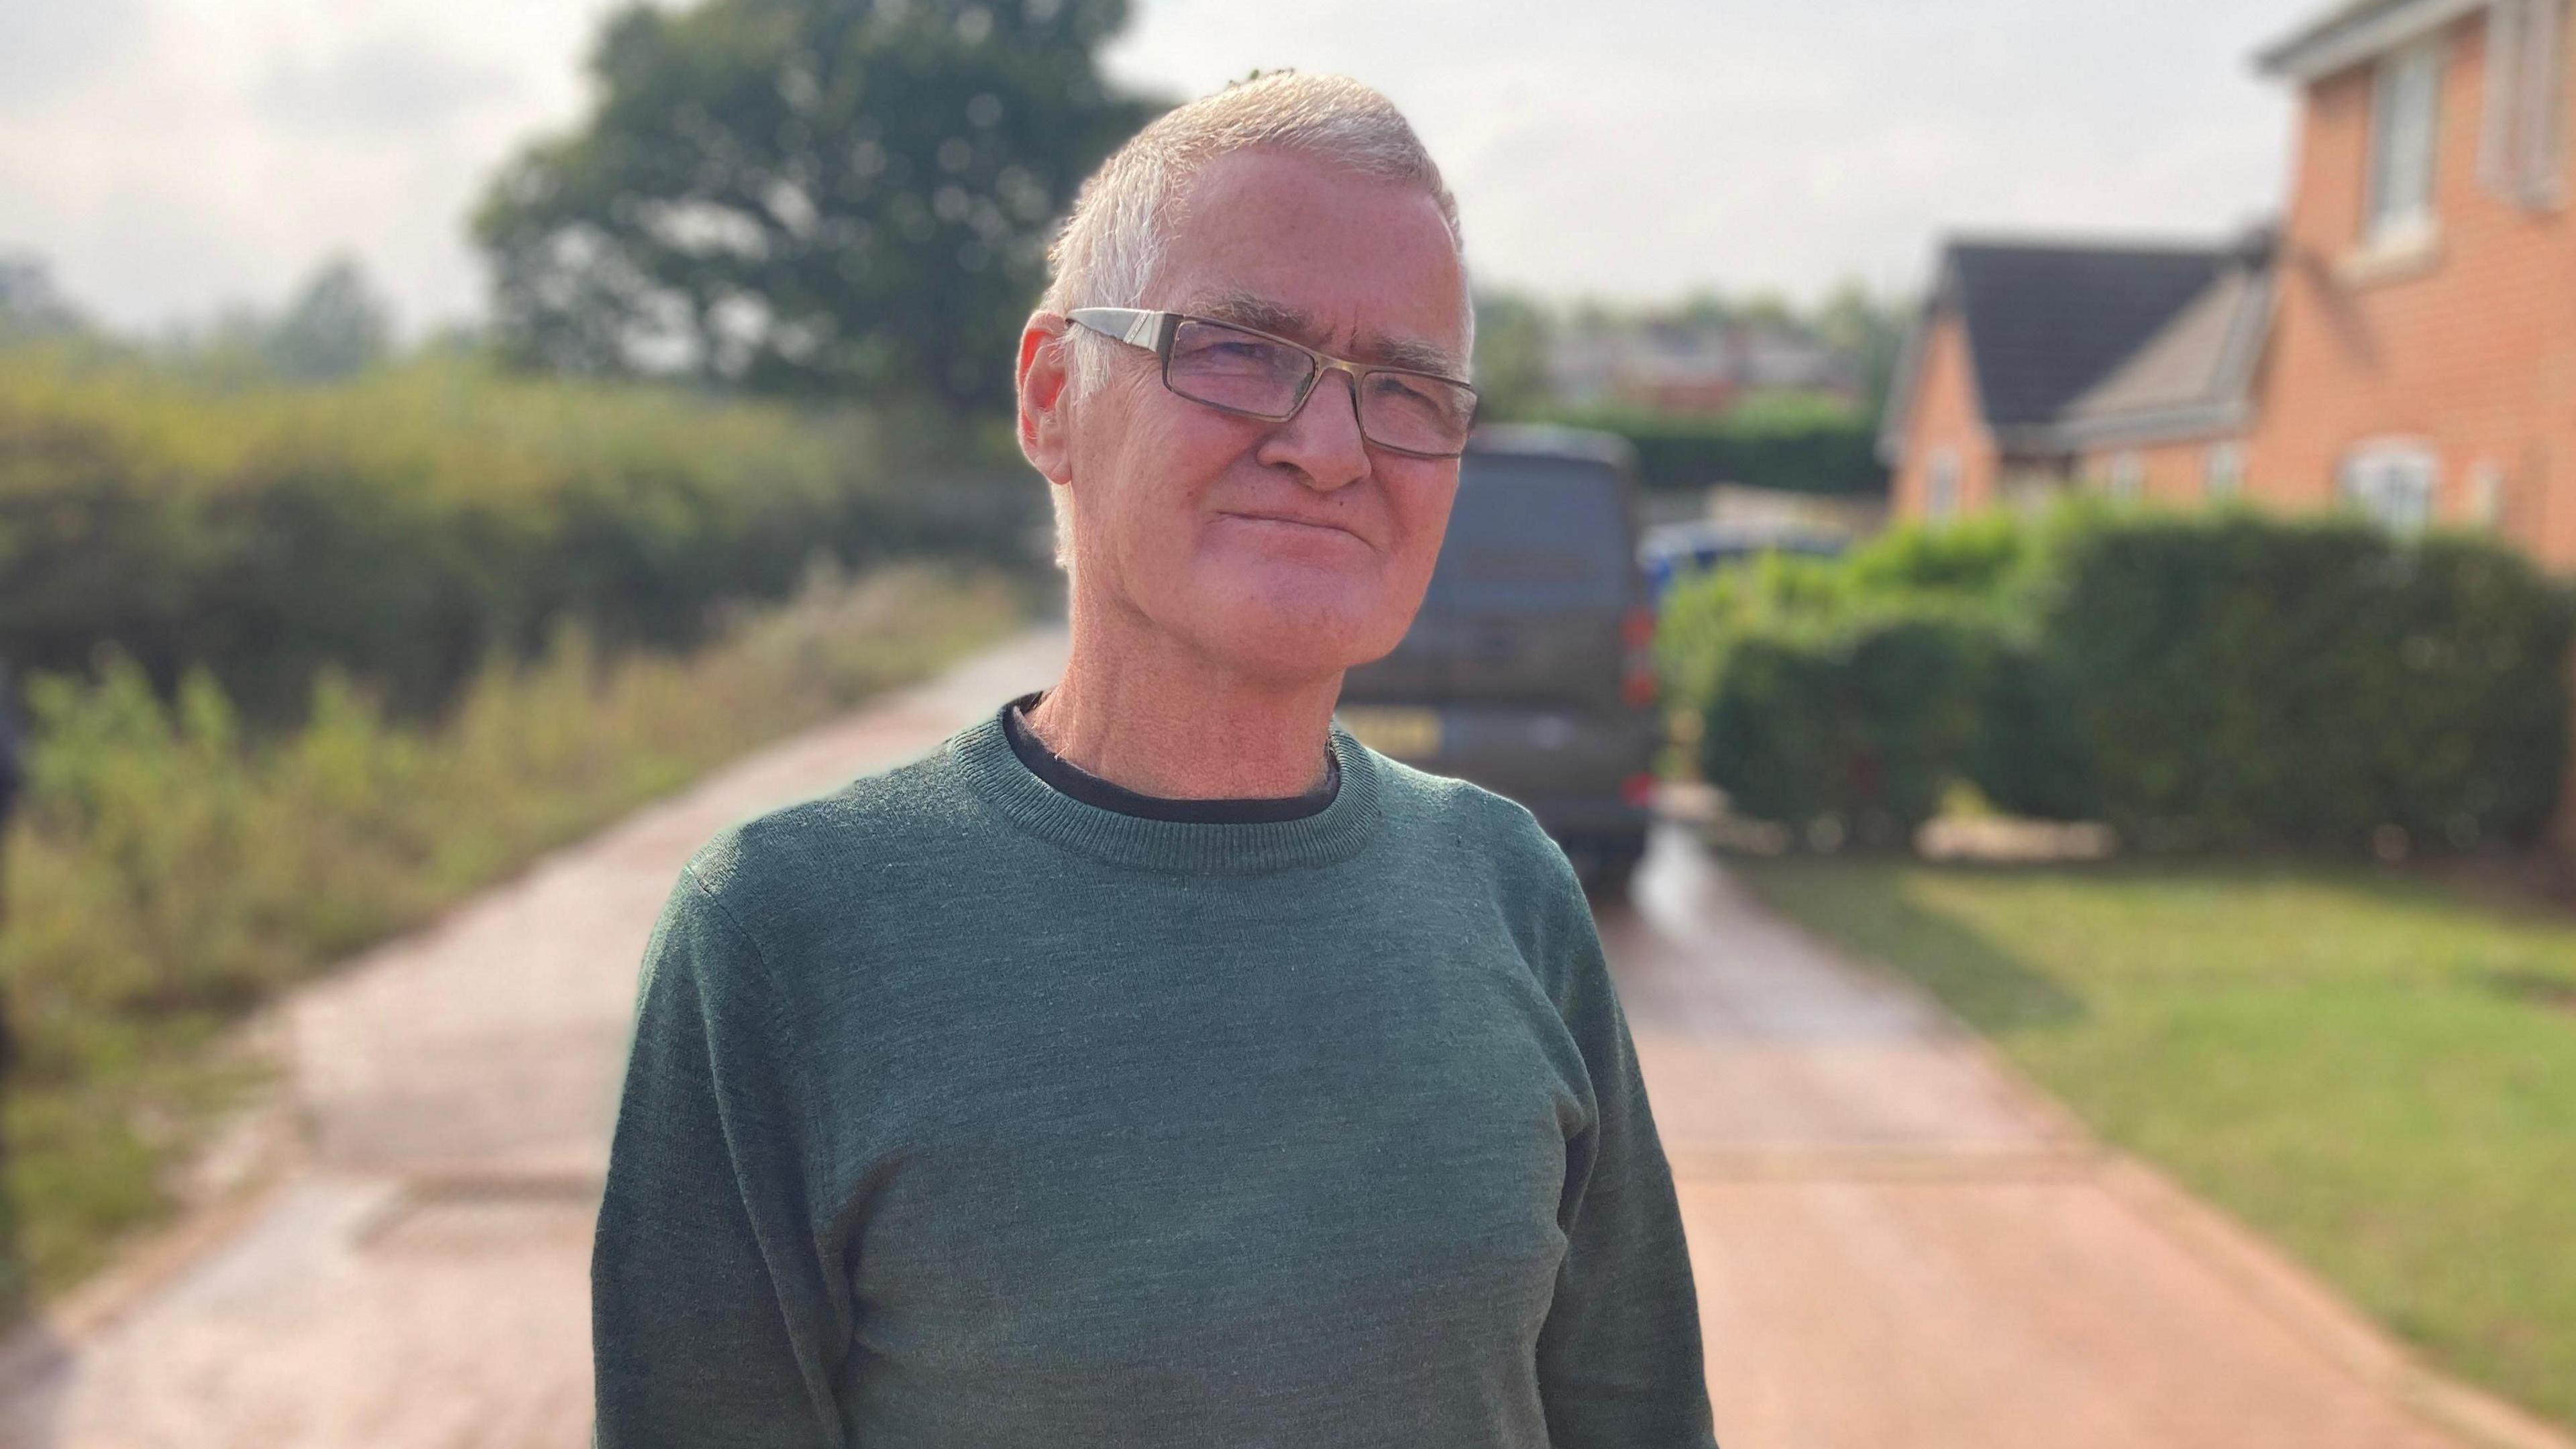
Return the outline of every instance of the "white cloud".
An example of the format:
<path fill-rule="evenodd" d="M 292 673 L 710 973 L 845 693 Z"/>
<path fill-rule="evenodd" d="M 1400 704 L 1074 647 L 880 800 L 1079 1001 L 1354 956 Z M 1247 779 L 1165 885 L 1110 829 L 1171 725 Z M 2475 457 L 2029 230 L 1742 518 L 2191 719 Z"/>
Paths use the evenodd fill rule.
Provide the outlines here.
<path fill-rule="evenodd" d="M 1179 94 L 1199 94 L 1255 65 L 1344 71 L 1382 87 L 1404 107 L 1449 172 L 1469 228 L 1471 257 L 1484 277 L 1555 291 L 1647 298 L 1694 286 L 1816 293 L 1853 274 L 1885 286 L 1915 283 L 1939 234 L 1958 227 L 2220 233 L 2281 204 L 2290 126 L 2288 97 L 2247 68 L 2250 50 L 2312 11 L 2320 0 L 1804 0 L 1625 0 L 1577 8 L 1522 0 L 1392 7 L 1360 0 L 1320 0 L 1251 12 L 1216 0 L 1166 0 L 1114 52 L 1120 72 Z"/>
<path fill-rule="evenodd" d="M 133 0 L 138 16 L 111 59 L 0 127 L 0 246 L 45 256 L 74 300 L 115 325 L 149 329 L 240 301 L 274 305 L 326 256 L 356 253 L 414 326 L 471 313 L 481 304 L 482 277 L 464 233 L 466 213 L 496 164 L 532 135 L 571 122 L 584 94 L 578 65 L 606 0 Z"/>
<path fill-rule="evenodd" d="M 1557 292 L 1656 297 L 1698 285 L 1813 293 L 1850 274 L 1891 286 L 1917 280 L 1939 232 L 1959 227 L 2214 233 L 2280 205 L 2289 140 L 2287 97 L 2248 71 L 2248 53 L 2320 4 L 2314 0 L 1598 0 L 1581 7 L 1527 0 L 1305 0 L 1287 7 L 1229 0 L 1147 0 L 1110 57 L 1115 74 L 1178 95 L 1199 94 L 1259 66 L 1344 70 L 1381 86 L 1407 109 L 1453 177 L 1482 276 Z M 483 278 L 463 228 L 491 173 L 519 146 L 578 117 L 585 93 L 581 64 L 609 0 L 0 0 L 0 245 L 48 256 L 71 295 L 114 323 L 145 328 L 241 299 L 274 304 L 328 253 L 356 252 L 416 326 L 477 311 Z"/>
<path fill-rule="evenodd" d="M 24 113 L 38 103 L 83 85 L 142 36 L 146 22 L 142 0 L 83 0 L 79 3 L 47 3 L 43 0 L 20 0 L 0 6 L 0 114 Z"/>
<path fill-rule="evenodd" d="M 438 42 L 417 37 L 379 35 L 337 53 L 317 65 L 275 64 L 255 92 L 261 116 L 327 139 L 336 133 L 374 136 L 435 130 L 475 104 L 504 101 L 516 93 L 512 76 L 499 68 L 477 65 L 449 55 Z"/>

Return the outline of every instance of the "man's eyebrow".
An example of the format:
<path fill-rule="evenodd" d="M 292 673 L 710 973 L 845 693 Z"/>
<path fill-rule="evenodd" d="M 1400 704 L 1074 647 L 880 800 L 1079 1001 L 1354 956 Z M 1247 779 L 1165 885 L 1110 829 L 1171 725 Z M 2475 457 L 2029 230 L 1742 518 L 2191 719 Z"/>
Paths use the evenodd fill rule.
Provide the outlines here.
<path fill-rule="evenodd" d="M 1250 293 L 1237 291 L 1216 294 L 1187 309 L 1196 315 L 1314 344 L 1317 329 L 1311 317 L 1302 311 Z M 1353 360 L 1453 377 L 1464 375 L 1461 360 L 1450 350 L 1430 343 L 1380 334 L 1363 335 Z"/>

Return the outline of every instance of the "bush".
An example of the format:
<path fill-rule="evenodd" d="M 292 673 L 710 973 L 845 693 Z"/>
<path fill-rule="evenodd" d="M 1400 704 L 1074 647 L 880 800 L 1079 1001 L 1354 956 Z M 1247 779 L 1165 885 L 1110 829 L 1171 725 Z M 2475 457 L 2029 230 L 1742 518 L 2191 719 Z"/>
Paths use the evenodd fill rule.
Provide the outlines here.
<path fill-rule="evenodd" d="M 603 650 L 686 648 L 702 641 L 719 600 L 785 598 L 815 554 L 852 566 L 923 550 L 1008 558 L 1041 505 L 1036 487 L 987 443 L 859 413 L 813 414 L 644 386 L 503 378 L 461 359 L 436 359 L 323 387 L 229 386 L 94 353 L 25 349 L 0 353 L 0 656 L 25 669 L 86 672 L 103 642 L 126 652 L 167 696 L 191 667 L 203 667 L 252 721 L 293 723 L 326 668 L 369 681 L 396 715 L 427 717 L 446 703 L 493 651 L 534 656 L 564 619 L 578 620 Z"/>
<path fill-rule="evenodd" d="M 1735 642 L 1770 625 L 1847 625 L 1866 613 L 1884 616 L 1919 606 L 1949 615 L 1988 614 L 2002 618 L 2037 556 L 2038 546 L 2027 530 L 2002 516 L 1941 528 L 1904 525 L 1885 532 L 1838 560 L 1771 552 L 1678 584 L 1666 594 L 1658 628 L 1657 649 L 1668 698 L 1680 708 L 1705 711 L 1713 699 Z"/>
<path fill-rule="evenodd" d="M 1992 624 L 1972 613 L 1922 609 L 1831 625 L 1770 624 L 1739 637 L 1708 708 L 1701 744 L 1702 771 L 1744 814 L 1848 835 L 1866 845 L 1903 845 L 1938 811 L 1945 790 L 1978 736 L 1985 683 L 1998 644 Z"/>
<path fill-rule="evenodd" d="M 1950 780 L 1970 781 L 2001 808 L 2036 817 L 2106 821 L 2137 849 L 2290 848 L 2387 853 L 2531 843 L 2553 815 L 2568 746 L 2570 640 L 2576 638 L 2576 602 L 2517 555 L 2487 540 L 2449 535 L 2401 541 L 2350 519 L 2283 521 L 2241 511 L 2183 517 L 2073 509 L 2035 525 L 1992 517 L 1945 530 L 1900 529 L 1837 563 L 1764 564 L 1691 583 L 1671 596 L 1660 645 L 1676 701 L 1703 714 L 1702 767 L 1749 815 L 1796 824 L 1834 814 L 1885 835 L 1921 821 Z"/>
<path fill-rule="evenodd" d="M 2243 512 L 2196 518 L 2150 517 L 2069 530 L 2034 601 L 2034 645 L 2020 665 L 2016 707 L 1998 713 L 1998 757 L 2048 763 L 2049 778 L 1989 781 L 1988 794 L 2030 814 L 2105 820 L 2142 848 L 2284 846 L 2383 851 L 2533 841 L 2553 814 L 2568 743 L 2570 598 L 2517 555 L 2486 541 L 2448 534 L 2402 543 L 2355 520 L 2280 522 Z"/>
<path fill-rule="evenodd" d="M 33 763 L 27 804 L 0 855 L 0 977 L 16 1042 L 5 1093 L 9 1145 L 0 1200 L 28 1213 L 26 1254 L 42 1287 L 59 1289 L 98 1261 L 108 1239 L 169 1207 L 158 1173 L 170 1142 L 140 1136 L 144 1126 L 208 1109 L 204 1048 L 246 1009 L 375 941 L 423 923 L 466 893 L 754 745 L 924 674 L 1026 616 L 1025 586 L 1007 575 L 915 563 L 877 571 L 854 583 L 820 567 L 788 607 L 721 618 L 709 646 L 683 658 L 645 649 L 607 660 L 578 622 L 566 621 L 536 661 L 487 660 L 443 723 L 421 728 L 390 717 L 372 693 L 333 671 L 320 675 L 304 726 L 288 734 L 246 734 L 211 673 L 194 670 L 167 704 L 134 662 L 110 653 L 93 680 L 63 674 L 31 680 Z M 16 1266 L 0 1257 L 0 1303 Z"/>
<path fill-rule="evenodd" d="M 1714 416 L 1622 410 L 1593 410 L 1550 414 L 1546 420 L 1618 433 L 1637 448 L 1640 480 L 1648 489 L 1689 489 L 1724 483 L 1824 495 L 1872 495 L 1885 493 L 1888 473 L 1876 455 L 1876 423 L 1859 409 L 1831 400 L 1751 406 Z"/>

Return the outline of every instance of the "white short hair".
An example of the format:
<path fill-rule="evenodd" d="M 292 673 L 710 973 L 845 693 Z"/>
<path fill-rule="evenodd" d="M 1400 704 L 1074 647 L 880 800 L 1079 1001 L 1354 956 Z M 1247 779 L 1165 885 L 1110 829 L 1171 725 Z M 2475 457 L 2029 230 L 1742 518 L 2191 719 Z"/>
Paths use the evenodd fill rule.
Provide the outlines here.
<path fill-rule="evenodd" d="M 1410 124 L 1382 93 L 1347 77 L 1281 71 L 1245 81 L 1167 112 L 1115 151 L 1081 187 L 1070 213 L 1047 253 L 1051 279 L 1040 308 L 1058 315 L 1080 306 L 1142 307 L 1167 252 L 1191 180 L 1213 160 L 1233 152 L 1261 148 L 1307 155 L 1369 178 L 1417 186 L 1436 201 L 1464 273 L 1463 242 L 1455 199 Z M 1071 395 L 1078 397 L 1097 388 L 1106 374 L 1107 339 L 1077 328 L 1068 339 Z M 1056 516 L 1056 562 L 1070 572 L 1070 489 L 1049 485 Z M 1466 346 L 1472 351 L 1475 316 L 1471 298 L 1462 297 Z"/>

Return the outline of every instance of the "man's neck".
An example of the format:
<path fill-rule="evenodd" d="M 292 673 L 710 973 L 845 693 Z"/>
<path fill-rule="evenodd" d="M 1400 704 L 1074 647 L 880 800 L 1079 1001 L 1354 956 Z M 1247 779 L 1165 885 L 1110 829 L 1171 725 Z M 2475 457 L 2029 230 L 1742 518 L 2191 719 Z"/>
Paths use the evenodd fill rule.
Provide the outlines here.
<path fill-rule="evenodd" d="M 1293 797 L 1320 787 L 1327 776 L 1329 722 L 1341 687 L 1341 673 L 1290 679 L 1253 675 L 1225 665 L 1136 620 L 1077 603 L 1070 621 L 1071 651 L 1063 677 L 1027 716 L 1027 727 L 1056 755 L 1092 775 L 1145 795 L 1174 799 L 1231 799 Z"/>

